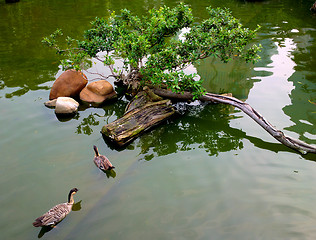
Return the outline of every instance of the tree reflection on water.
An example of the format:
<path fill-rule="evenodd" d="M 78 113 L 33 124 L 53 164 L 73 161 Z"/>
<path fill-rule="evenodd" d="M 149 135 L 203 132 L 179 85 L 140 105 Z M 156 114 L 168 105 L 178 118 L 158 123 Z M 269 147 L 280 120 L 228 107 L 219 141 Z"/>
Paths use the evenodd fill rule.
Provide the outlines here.
<path fill-rule="evenodd" d="M 95 117 L 96 114 L 94 114 L 90 113 L 90 115 L 82 120 L 80 124 L 78 126 L 76 132 L 77 134 L 81 134 L 83 133 L 90 136 L 93 131 L 91 127 L 89 126 L 95 126 L 99 125 L 99 121 L 96 120 Z"/>
<path fill-rule="evenodd" d="M 225 152 L 235 149 L 241 149 L 243 145 L 241 138 L 235 135 L 229 125 L 229 123 L 231 107 L 220 105 L 208 105 L 204 106 L 200 105 L 189 109 L 187 113 L 183 116 L 172 120 L 167 124 L 160 126 L 154 130 L 143 135 L 137 143 L 137 147 L 140 148 L 145 160 L 150 160 L 156 156 L 166 155 L 180 151 L 188 151 L 197 147 L 204 149 L 211 155 L 217 155 L 221 152 Z"/>

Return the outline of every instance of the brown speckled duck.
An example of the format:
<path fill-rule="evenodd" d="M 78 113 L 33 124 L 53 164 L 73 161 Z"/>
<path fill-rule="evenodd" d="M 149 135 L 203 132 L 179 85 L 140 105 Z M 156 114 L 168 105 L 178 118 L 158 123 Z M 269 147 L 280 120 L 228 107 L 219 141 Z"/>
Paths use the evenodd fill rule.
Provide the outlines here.
<path fill-rule="evenodd" d="M 59 204 L 50 209 L 50 210 L 41 216 L 36 219 L 33 223 L 33 226 L 36 227 L 49 226 L 53 227 L 62 220 L 71 212 L 74 202 L 73 195 L 79 190 L 76 188 L 74 188 L 70 190 L 68 197 L 68 202 Z"/>
<path fill-rule="evenodd" d="M 99 169 L 104 171 L 113 169 L 114 168 L 115 168 L 111 163 L 106 156 L 102 155 L 99 154 L 98 149 L 94 144 L 93 148 L 95 152 L 94 162 Z"/>

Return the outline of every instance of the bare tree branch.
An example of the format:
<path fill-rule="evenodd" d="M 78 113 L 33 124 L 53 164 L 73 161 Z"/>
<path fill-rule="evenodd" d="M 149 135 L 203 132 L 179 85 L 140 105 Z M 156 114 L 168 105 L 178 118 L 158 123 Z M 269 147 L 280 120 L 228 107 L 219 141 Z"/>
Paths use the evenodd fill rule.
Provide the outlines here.
<path fill-rule="evenodd" d="M 259 113 L 248 104 L 240 100 L 233 97 L 215 94 L 210 93 L 206 93 L 205 95 L 198 98 L 203 101 L 210 101 L 216 103 L 222 103 L 226 104 L 231 105 L 240 109 L 250 117 L 256 122 L 272 136 L 277 140 L 288 147 L 298 151 L 302 154 L 311 153 L 316 153 L 316 146 L 310 145 L 304 142 L 285 135 L 283 132 L 277 129 L 273 126 Z M 168 90 L 160 89 L 154 89 L 155 94 L 159 95 L 163 97 L 174 98 L 185 100 L 189 100 L 193 98 L 193 96 L 191 93 L 187 92 L 181 94 L 179 93 L 174 93 Z"/>

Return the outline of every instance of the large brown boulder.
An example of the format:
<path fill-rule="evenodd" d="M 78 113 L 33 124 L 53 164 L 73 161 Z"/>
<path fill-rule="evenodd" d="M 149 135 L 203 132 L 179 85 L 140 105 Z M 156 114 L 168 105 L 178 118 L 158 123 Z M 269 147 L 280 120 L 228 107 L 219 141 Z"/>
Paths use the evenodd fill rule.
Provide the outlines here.
<path fill-rule="evenodd" d="M 81 91 L 86 85 L 88 82 L 87 77 L 82 72 L 78 71 L 71 69 L 73 70 L 68 70 L 63 73 L 57 78 L 52 87 L 50 93 L 49 98 L 50 100 L 55 99 L 59 97 L 77 97 Z"/>
<path fill-rule="evenodd" d="M 98 80 L 100 81 L 96 81 L 92 82 L 85 87 L 80 93 L 80 100 L 91 104 L 100 104 L 109 99 L 111 99 L 116 96 L 116 94 L 113 88 L 113 87 L 108 81 L 104 80 Z"/>

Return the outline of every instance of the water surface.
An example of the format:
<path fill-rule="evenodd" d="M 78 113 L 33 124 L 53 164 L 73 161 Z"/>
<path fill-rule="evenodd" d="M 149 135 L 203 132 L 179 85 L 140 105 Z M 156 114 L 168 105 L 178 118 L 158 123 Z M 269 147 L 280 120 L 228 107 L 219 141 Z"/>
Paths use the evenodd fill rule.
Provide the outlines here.
<path fill-rule="evenodd" d="M 123 99 L 100 108 L 81 109 L 75 117 L 66 121 L 59 121 L 53 111 L 44 106 L 54 79 L 60 75 L 58 56 L 40 43 L 41 38 L 62 27 L 66 35 L 78 37 L 95 16 L 108 16 L 110 10 L 127 8 L 140 15 L 152 7 L 175 6 L 179 1 L 156 1 L 54 0 L 48 1 L 22 0 L 15 4 L 0 3 L 0 118 L 1 128 L 0 149 L 1 153 L 0 170 L 1 207 L 0 230 L 3 239 L 35 239 L 39 236 L 46 239 L 269 239 L 314 239 L 316 235 L 316 193 L 316 159 L 314 155 L 301 155 L 281 145 L 244 114 L 234 108 L 220 105 L 189 106 L 186 114 L 141 136 L 124 150 L 117 150 L 106 144 L 100 133 L 101 127 L 122 115 L 127 102 Z M 213 59 L 205 60 L 195 69 L 205 81 L 205 86 L 209 92 L 231 92 L 234 96 L 247 102 L 262 114 L 274 125 L 288 135 L 316 145 L 316 69 L 316 16 L 311 14 L 309 9 L 313 1 L 284 0 L 251 2 L 233 0 L 225 1 L 196 1 L 187 1 L 191 6 L 197 22 L 207 17 L 205 6 L 229 7 L 245 26 L 254 28 L 259 24 L 261 28 L 254 42 L 262 44 L 261 61 L 254 65 L 237 61 L 223 64 Z M 68 191 L 75 186 L 80 189 L 75 198 L 81 205 L 81 209 L 72 213 L 54 229 L 44 234 L 32 226 L 32 221 L 57 203 L 66 201 Z M 101 153 L 106 155 L 116 167 L 116 178 L 108 178 L 93 165 L 93 145 L 97 145 Z"/>

